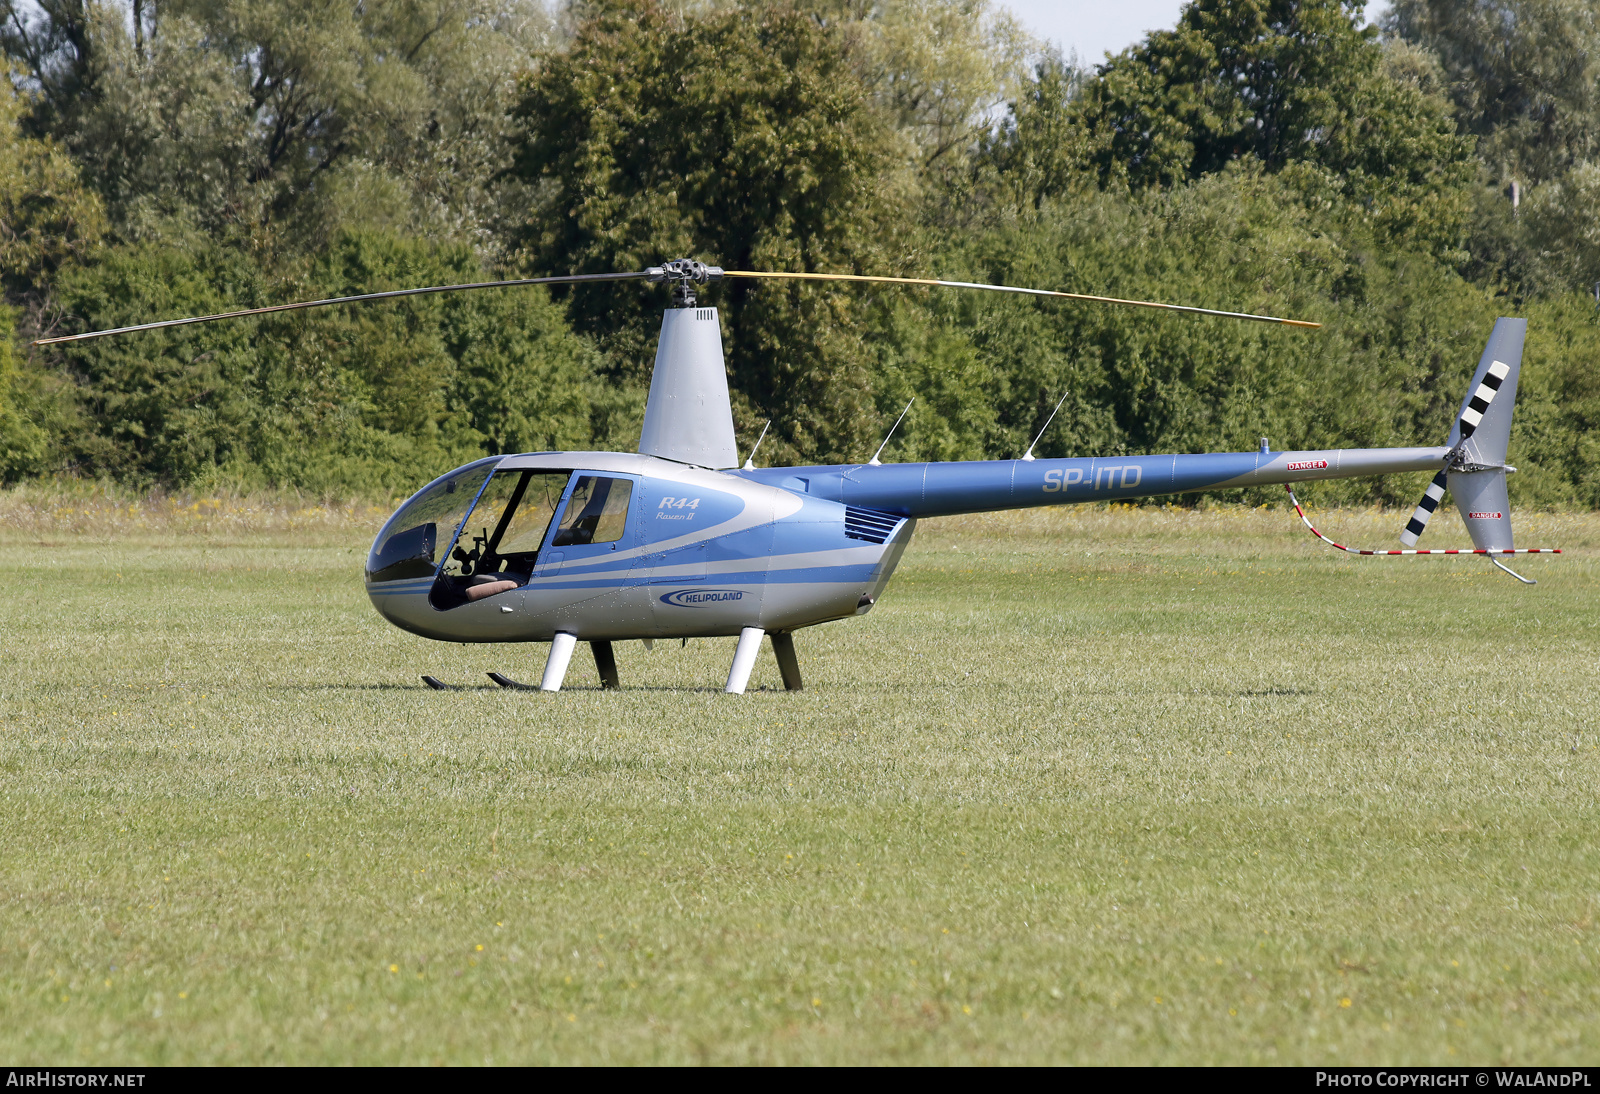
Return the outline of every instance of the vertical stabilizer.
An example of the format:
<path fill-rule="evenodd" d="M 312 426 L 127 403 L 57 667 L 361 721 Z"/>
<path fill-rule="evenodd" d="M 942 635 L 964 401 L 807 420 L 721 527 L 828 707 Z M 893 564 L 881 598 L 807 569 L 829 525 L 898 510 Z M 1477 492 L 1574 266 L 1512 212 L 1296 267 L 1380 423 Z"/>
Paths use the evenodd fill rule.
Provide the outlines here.
<path fill-rule="evenodd" d="M 1505 464 L 1527 323 L 1525 319 L 1498 318 L 1468 389 L 1446 445 L 1451 449 L 1447 464 L 1434 478 L 1399 539 L 1406 548 L 1414 547 L 1448 488 L 1478 549 L 1512 547 L 1511 525 L 1506 501 Z"/>
<path fill-rule="evenodd" d="M 1463 443 L 1463 454 L 1468 462 L 1481 465 L 1498 466 L 1505 462 L 1528 320 L 1515 318 L 1500 318 L 1496 322 L 1466 395 L 1455 425 L 1446 443 L 1450 448 Z"/>
<path fill-rule="evenodd" d="M 1447 474 L 1448 486 L 1476 548 L 1508 550 L 1514 546 L 1508 499 L 1505 467 L 1527 323 L 1526 319 L 1500 318 L 1496 323 L 1469 389 L 1455 428 L 1447 443 L 1460 448 L 1457 467 Z"/>
<path fill-rule="evenodd" d="M 1448 476 L 1449 488 L 1475 547 L 1479 549 L 1503 550 L 1515 547 L 1512 530 L 1505 470 L 1485 470 L 1467 473 L 1450 472 Z"/>
<path fill-rule="evenodd" d="M 692 465 L 717 469 L 738 467 L 734 429 L 717 312 L 714 308 L 682 307 L 665 310 L 639 447 L 640 453 Z"/>

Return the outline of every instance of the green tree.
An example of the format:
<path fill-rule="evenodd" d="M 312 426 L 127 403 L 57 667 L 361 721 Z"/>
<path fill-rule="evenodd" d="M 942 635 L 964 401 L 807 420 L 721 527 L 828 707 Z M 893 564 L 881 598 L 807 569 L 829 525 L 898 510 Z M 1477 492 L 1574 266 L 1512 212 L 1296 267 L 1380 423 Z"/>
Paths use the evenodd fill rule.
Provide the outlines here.
<path fill-rule="evenodd" d="M 1249 159 L 1195 182 L 1131 193 L 1114 188 L 1045 203 L 1036 215 L 1006 223 L 969 239 L 963 252 L 969 278 L 1315 319 L 1326 326 L 1313 334 L 1220 319 L 1194 319 L 1093 305 L 954 295 L 931 298 L 927 343 L 964 338 L 980 367 L 963 374 L 961 354 L 943 348 L 952 376 L 968 375 L 959 410 L 912 423 L 897 455 L 934 455 L 951 447 L 943 435 L 963 432 L 991 456 L 1019 455 L 1062 393 L 1068 400 L 1036 451 L 1050 456 L 1249 449 L 1265 434 L 1277 448 L 1410 445 L 1442 439 L 1494 317 L 1494 307 L 1450 268 L 1427 255 L 1378 246 L 1366 217 L 1311 194 L 1297 181 Z M 1377 496 L 1403 505 L 1421 485 L 1398 479 L 1325 488 L 1350 501 Z"/>
<path fill-rule="evenodd" d="M 1133 187 L 1166 186 L 1211 174 L 1246 156 L 1275 171 L 1302 164 L 1320 175 L 1319 188 L 1331 188 L 1366 208 L 1387 237 L 1448 251 L 1458 245 L 1469 207 L 1462 189 L 1473 177 L 1470 142 L 1458 136 L 1444 105 L 1387 69 L 1375 29 L 1361 27 L 1361 0 L 1195 0 L 1184 8 L 1176 29 L 1157 32 L 1099 67 L 1078 98 L 1078 114 L 1093 143 L 1093 160 L 1103 185 L 1124 180 Z"/>
<path fill-rule="evenodd" d="M 1600 163 L 1600 17 L 1593 5 L 1575 0 L 1490 0 L 1465 6 L 1426 0 L 1399 0 L 1385 22 L 1388 33 L 1432 57 L 1440 85 L 1450 97 L 1461 132 L 1475 136 L 1487 178 L 1500 193 L 1479 197 L 1472 242 L 1475 279 L 1526 297 L 1590 288 L 1600 276 L 1593 219 L 1599 212 L 1594 164 Z"/>
<path fill-rule="evenodd" d="M 46 464 L 48 439 L 44 430 L 27 416 L 18 389 L 19 374 L 14 348 L 14 323 L 13 310 L 0 304 L 0 482 L 8 483 L 24 475 L 42 470 Z"/>
<path fill-rule="evenodd" d="M 338 230 L 358 227 L 413 231 L 437 237 L 473 231 L 496 217 L 492 179 L 504 165 L 503 119 L 513 71 L 549 39 L 550 22 L 536 0 L 412 0 L 389 4 L 328 5 L 305 0 L 168 0 L 138 4 L 131 35 L 120 7 L 101 0 L 48 0 L 30 17 L 13 5 L 0 46 L 26 68 L 25 77 L 41 94 L 32 124 L 68 146 L 110 205 L 115 224 L 129 238 L 153 238 L 168 218 L 213 237 L 225 232 L 266 253 L 324 246 Z"/>
<path fill-rule="evenodd" d="M 22 131 L 21 120 L 29 104 L 0 71 L 0 290 L 14 302 L 40 294 L 49 277 L 63 264 L 88 252 L 99 240 L 105 227 L 101 203 L 81 182 L 78 169 L 62 148 L 51 140 L 31 138 Z"/>
<path fill-rule="evenodd" d="M 201 325 L 66 345 L 57 360 L 75 379 L 92 428 L 63 442 L 79 470 L 140 483 L 184 484 L 208 481 L 372 492 L 401 490 L 486 451 L 580 447 L 590 439 L 596 404 L 605 409 L 608 396 L 593 383 L 593 352 L 567 329 L 561 312 L 540 290 L 499 291 L 403 300 Z M 211 313 L 291 299 L 372 292 L 421 284 L 483 280 L 482 268 L 464 245 L 433 246 L 380 233 L 343 234 L 295 279 L 272 279 L 242 251 L 217 245 L 195 250 L 153 244 L 109 250 L 98 262 L 63 275 L 59 288 L 63 302 L 86 328 L 114 326 L 156 317 Z"/>
<path fill-rule="evenodd" d="M 993 10 L 987 0 L 898 0 L 873 7 L 862 24 L 871 51 L 866 70 L 868 79 L 900 130 L 912 138 L 923 170 L 938 172 L 948 164 L 957 171 L 988 125 L 990 113 L 1019 91 L 1027 70 L 1026 59 L 1034 44 L 1007 9 Z"/>
<path fill-rule="evenodd" d="M 897 231 L 910 222 L 904 146 L 859 73 L 856 39 L 837 24 L 785 4 L 740 5 L 687 20 L 646 0 L 605 7 L 577 28 L 569 47 L 546 56 L 521 86 L 514 169 L 541 197 L 520 236 L 531 266 L 539 271 L 576 272 L 637 269 L 682 254 L 738 269 L 876 271 L 892 265 Z M 774 417 L 773 456 L 848 457 L 877 429 L 863 323 L 851 293 L 810 286 L 733 284 L 706 295 L 723 306 L 730 367 L 744 425 Z M 575 290 L 570 311 L 578 328 L 602 339 L 616 377 L 635 382 L 647 369 L 663 299 L 658 291 L 630 288 Z"/>
<path fill-rule="evenodd" d="M 1592 292 L 1600 280 L 1600 162 L 1586 162 L 1578 165 L 1561 176 L 1534 189 L 1524 209 L 1527 240 L 1536 251 L 1538 262 L 1556 283 Z"/>
<path fill-rule="evenodd" d="M 1476 0 L 1468 5 L 1451 0 L 1396 0 L 1385 22 L 1389 32 L 1421 47 L 1435 56 L 1462 131 L 1478 137 L 1480 154 L 1504 183 L 1518 182 L 1521 188 L 1558 178 L 1573 167 L 1600 154 L 1600 12 L 1587 0 Z"/>
<path fill-rule="evenodd" d="M 1600 509 L 1600 328 L 1593 299 L 1571 293 L 1531 302 L 1526 309 L 1529 328 L 1510 459 L 1522 469 L 1511 480 L 1513 504 L 1576 505 Z"/>
<path fill-rule="evenodd" d="M 42 0 L 32 5 L 13 0 L 0 0 L 0 51 L 20 68 L 39 98 L 30 112 L 31 135 L 59 134 L 70 129 L 83 106 L 90 99 L 97 68 L 99 35 L 113 23 L 113 11 L 91 0 Z M 134 21 L 142 33 L 143 19 Z M 6 73 L 15 82 L 16 73 Z"/>
<path fill-rule="evenodd" d="M 999 126 L 983 139 L 980 164 L 999 177 L 1001 200 L 1036 210 L 1048 199 L 1079 191 L 1099 180 L 1091 167 L 1094 160 L 1090 131 L 1081 121 L 1074 104 L 1084 81 L 1084 73 L 1062 57 L 1049 54 L 1038 62 Z"/>
<path fill-rule="evenodd" d="M 28 103 L 0 73 L 0 482 L 45 469 L 49 461 L 49 434 L 39 423 L 67 409 L 52 397 L 57 389 L 47 378 L 20 361 L 14 344 L 16 311 L 6 303 L 26 306 L 27 328 L 32 330 L 53 316 L 48 284 L 62 266 L 93 251 L 103 230 L 103 212 L 96 196 L 82 185 L 75 164 L 54 142 L 26 137 L 19 124 Z"/>

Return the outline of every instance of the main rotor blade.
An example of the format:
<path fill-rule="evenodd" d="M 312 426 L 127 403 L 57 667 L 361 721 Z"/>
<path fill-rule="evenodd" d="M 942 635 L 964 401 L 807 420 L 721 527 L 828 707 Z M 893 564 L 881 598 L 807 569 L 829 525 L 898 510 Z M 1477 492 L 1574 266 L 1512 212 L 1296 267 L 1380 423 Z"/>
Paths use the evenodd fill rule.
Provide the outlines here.
<path fill-rule="evenodd" d="M 962 288 L 1120 305 L 1247 320 L 1320 330 L 1321 323 L 1246 313 L 1233 312 L 1197 307 L 1028 288 L 956 281 L 864 275 L 804 273 L 774 273 L 725 270 L 722 276 L 726 278 L 777 279 L 791 279 L 862 282 Z"/>
<path fill-rule="evenodd" d="M 43 346 L 236 318 L 248 317 L 327 306 L 467 290 L 646 279 L 653 281 L 670 280 L 659 267 L 643 271 L 566 275 L 425 287 L 307 301 L 169 320 L 35 340 L 31 345 Z M 1321 323 L 1181 305 L 1019 287 L 955 281 L 864 275 L 709 270 L 710 278 L 789 279 L 858 282 L 962 288 L 1130 306 L 1319 329 Z"/>
<path fill-rule="evenodd" d="M 37 346 L 65 343 L 116 335 L 236 318 L 254 316 L 333 305 L 475 289 L 503 288 L 550 284 L 612 281 L 648 278 L 648 272 L 636 272 L 569 275 L 425 287 L 300 302 L 135 325 L 117 328 L 35 340 L 31 344 Z"/>

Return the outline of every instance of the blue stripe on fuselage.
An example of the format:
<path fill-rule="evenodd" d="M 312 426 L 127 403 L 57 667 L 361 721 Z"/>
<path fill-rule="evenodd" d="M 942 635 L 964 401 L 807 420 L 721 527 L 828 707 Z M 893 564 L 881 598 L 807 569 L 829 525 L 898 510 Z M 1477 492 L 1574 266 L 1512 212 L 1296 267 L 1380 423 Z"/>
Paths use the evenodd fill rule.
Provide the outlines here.
<path fill-rule="evenodd" d="M 560 575 L 536 578 L 516 590 L 532 595 L 545 591 L 575 589 L 612 589 L 628 584 L 656 586 L 720 584 L 741 585 L 834 583 L 865 582 L 869 579 L 877 563 L 838 566 L 782 568 L 777 566 L 764 570 L 719 572 L 709 566 L 704 576 L 665 575 L 635 582 L 624 582 L 596 575 L 591 579 Z M 369 594 L 376 595 L 426 596 L 428 588 L 378 586 L 369 586 Z"/>
<path fill-rule="evenodd" d="M 658 586 L 722 584 L 735 585 L 796 584 L 862 582 L 869 580 L 874 565 L 867 565 L 719 572 L 709 566 L 704 576 L 665 575 L 631 583 Z M 521 590 L 532 595 L 549 589 L 618 588 L 620 583 L 614 579 L 582 580 L 557 576 L 549 578 L 537 578 Z"/>

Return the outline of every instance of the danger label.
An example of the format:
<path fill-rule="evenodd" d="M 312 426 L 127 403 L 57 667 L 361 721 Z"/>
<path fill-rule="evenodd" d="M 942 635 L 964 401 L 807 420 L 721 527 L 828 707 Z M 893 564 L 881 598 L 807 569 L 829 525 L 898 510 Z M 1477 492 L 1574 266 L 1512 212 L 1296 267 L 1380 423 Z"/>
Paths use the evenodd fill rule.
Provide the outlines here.
<path fill-rule="evenodd" d="M 1501 519 L 1503 515 L 1501 512 L 1493 512 L 1486 511 L 1482 512 L 1468 512 L 1468 519 Z"/>
<path fill-rule="evenodd" d="M 1291 471 L 1325 469 L 1329 466 L 1328 461 L 1324 460 L 1311 460 L 1309 461 L 1296 461 L 1287 463 L 1286 470 Z"/>

